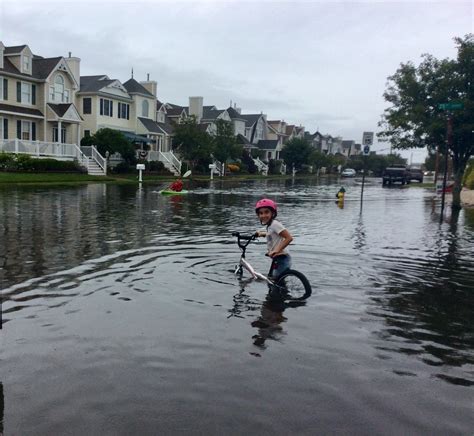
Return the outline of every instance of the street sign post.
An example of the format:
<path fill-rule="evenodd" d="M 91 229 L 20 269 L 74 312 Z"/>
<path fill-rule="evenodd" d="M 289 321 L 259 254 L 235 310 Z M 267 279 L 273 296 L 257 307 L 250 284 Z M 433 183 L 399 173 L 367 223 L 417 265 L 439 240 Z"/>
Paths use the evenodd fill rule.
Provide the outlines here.
<path fill-rule="evenodd" d="M 361 211 L 362 213 L 363 196 L 365 180 L 366 166 L 366 158 L 370 153 L 370 146 L 373 145 L 374 133 L 375 132 L 363 132 L 362 141 L 364 160 L 364 165 L 362 177 L 361 198 Z"/>

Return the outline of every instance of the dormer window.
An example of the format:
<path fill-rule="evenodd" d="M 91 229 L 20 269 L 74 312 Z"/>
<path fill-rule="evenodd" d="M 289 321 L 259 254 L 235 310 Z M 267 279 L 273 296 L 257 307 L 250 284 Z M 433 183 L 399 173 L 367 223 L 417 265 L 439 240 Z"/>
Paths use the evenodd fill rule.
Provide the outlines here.
<path fill-rule="evenodd" d="M 60 103 L 69 103 L 70 99 L 70 90 L 65 89 L 65 84 L 64 77 L 60 74 L 56 74 L 54 81 L 54 85 L 50 87 L 49 97 L 50 101 Z"/>
<path fill-rule="evenodd" d="M 23 56 L 23 72 L 26 73 L 30 73 L 31 71 L 31 60 L 30 56 L 24 55 Z"/>

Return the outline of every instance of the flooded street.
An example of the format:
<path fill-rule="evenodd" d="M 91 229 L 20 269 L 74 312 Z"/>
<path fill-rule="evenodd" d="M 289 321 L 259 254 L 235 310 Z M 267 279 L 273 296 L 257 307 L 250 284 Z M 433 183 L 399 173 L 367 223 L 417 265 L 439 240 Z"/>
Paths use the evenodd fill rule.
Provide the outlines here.
<path fill-rule="evenodd" d="M 457 217 L 448 216 L 440 223 L 439 202 L 431 191 L 420 188 L 382 188 L 380 180 L 369 180 L 364 192 L 364 206 L 360 212 L 360 186 L 356 180 L 344 181 L 347 192 L 343 209 L 335 202 L 338 181 L 246 181 L 221 183 L 217 181 L 195 185 L 189 195 L 166 197 L 157 193 L 159 186 L 92 185 L 62 188 L 36 187 L 9 187 L 0 189 L 0 287 L 2 291 L 3 328 L 0 332 L 0 431 L 7 435 L 32 435 L 221 434 L 471 434 L 474 427 L 474 209 L 463 209 Z M 252 232 L 260 227 L 252 207 L 261 196 L 273 197 L 279 204 L 279 218 L 296 238 L 290 247 L 294 268 L 307 275 L 314 293 L 303 306 L 266 301 L 266 284 L 237 279 L 232 272 L 241 254 L 230 232 Z M 263 241 L 250 246 L 246 257 L 261 273 L 269 270 Z"/>

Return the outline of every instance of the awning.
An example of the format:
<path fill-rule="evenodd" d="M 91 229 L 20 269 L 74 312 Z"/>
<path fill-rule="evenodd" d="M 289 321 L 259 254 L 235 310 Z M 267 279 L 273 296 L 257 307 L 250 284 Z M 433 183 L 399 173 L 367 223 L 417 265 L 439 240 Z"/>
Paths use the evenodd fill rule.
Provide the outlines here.
<path fill-rule="evenodd" d="M 151 139 L 147 138 L 143 136 L 137 135 L 131 132 L 124 131 L 120 131 L 124 136 L 132 142 L 135 143 L 149 144 L 153 144 L 155 142 Z"/>

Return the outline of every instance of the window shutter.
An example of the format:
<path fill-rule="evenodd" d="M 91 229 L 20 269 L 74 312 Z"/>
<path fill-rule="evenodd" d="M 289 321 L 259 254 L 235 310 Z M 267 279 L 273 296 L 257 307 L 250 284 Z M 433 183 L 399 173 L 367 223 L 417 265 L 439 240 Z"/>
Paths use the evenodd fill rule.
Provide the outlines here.
<path fill-rule="evenodd" d="M 104 103 L 104 101 L 101 97 L 100 102 L 100 115 L 103 115 Z"/>
<path fill-rule="evenodd" d="M 36 85 L 34 84 L 32 84 L 32 104 L 35 105 L 36 105 Z"/>
<path fill-rule="evenodd" d="M 118 118 L 122 118 L 121 115 L 121 104 L 122 103 L 118 102 L 118 111 L 117 116 Z"/>
<path fill-rule="evenodd" d="M 129 119 L 129 110 L 130 106 L 131 105 L 127 104 L 126 109 L 126 117 L 128 121 Z"/>
<path fill-rule="evenodd" d="M 21 104 L 21 82 L 17 81 L 17 102 L 20 102 Z"/>
<path fill-rule="evenodd" d="M 3 90 L 4 94 L 3 96 L 4 100 L 8 100 L 8 80 L 4 78 L 3 81 Z"/>
<path fill-rule="evenodd" d="M 111 99 L 110 104 L 110 116 L 113 117 L 113 102 Z"/>
<path fill-rule="evenodd" d="M 3 120 L 3 134 L 4 138 L 2 139 L 8 139 L 8 120 L 9 119 L 5 118 Z"/>
<path fill-rule="evenodd" d="M 33 141 L 36 141 L 36 122 L 32 122 L 31 124 L 32 138 Z"/>
<path fill-rule="evenodd" d="M 20 139 L 21 139 L 21 120 L 17 120 L 17 138 Z"/>

